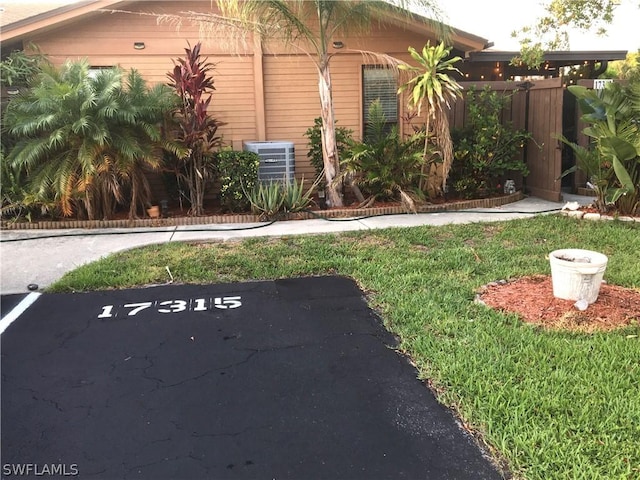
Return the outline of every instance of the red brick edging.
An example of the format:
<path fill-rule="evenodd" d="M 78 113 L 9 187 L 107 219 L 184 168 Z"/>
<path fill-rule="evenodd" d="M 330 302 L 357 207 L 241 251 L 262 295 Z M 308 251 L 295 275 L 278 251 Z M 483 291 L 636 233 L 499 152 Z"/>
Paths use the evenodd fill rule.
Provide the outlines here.
<path fill-rule="evenodd" d="M 258 215 L 248 214 L 228 214 L 197 217 L 182 217 L 154 219 L 118 220 L 96 220 L 92 221 L 68 220 L 26 222 L 14 222 L 3 220 L 0 224 L 0 229 L 11 230 L 40 229 L 70 229 L 83 228 L 87 229 L 108 228 L 165 227 L 188 225 L 195 225 L 229 223 L 254 223 L 262 221 Z M 353 209 L 334 209 L 314 211 L 313 213 L 303 212 L 284 215 L 280 220 L 288 220 L 322 218 L 341 218 L 371 216 L 408 213 L 402 206 L 388 206 Z M 418 213 L 452 211 L 473 208 L 492 208 L 521 200 L 524 196 L 521 191 L 513 194 L 490 198 L 461 201 L 443 204 L 432 204 L 420 205 L 417 209 Z"/>

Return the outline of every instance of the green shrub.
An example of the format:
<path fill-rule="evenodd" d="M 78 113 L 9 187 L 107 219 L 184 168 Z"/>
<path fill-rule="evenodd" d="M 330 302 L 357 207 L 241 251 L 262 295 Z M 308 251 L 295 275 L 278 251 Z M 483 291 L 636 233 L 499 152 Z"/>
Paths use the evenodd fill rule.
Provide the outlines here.
<path fill-rule="evenodd" d="M 320 178 L 324 177 L 323 173 L 324 167 L 321 136 L 322 121 L 320 116 L 314 119 L 314 126 L 308 129 L 304 134 L 308 139 L 309 150 L 307 156 L 315 169 L 316 177 Z M 353 130 L 342 127 L 336 127 L 336 141 L 338 153 L 340 161 L 344 160 L 349 147 L 352 141 Z M 324 186 L 324 180 L 321 180 L 321 186 Z"/>
<path fill-rule="evenodd" d="M 38 218 L 43 215 L 55 215 L 56 211 L 55 205 L 55 201 L 51 199 L 38 198 L 29 192 L 26 172 L 20 169 L 12 168 L 4 154 L 4 150 L 0 144 L 0 196 L 1 200 L 0 213 L 0 219 L 5 220 L 9 220 L 13 222 L 26 220 L 30 222 Z"/>
<path fill-rule="evenodd" d="M 3 127 L 0 137 L 0 188 L 1 196 L 0 217 L 4 219 L 9 218 L 13 220 L 25 219 L 29 221 L 34 219 L 41 213 L 46 213 L 51 206 L 49 202 L 39 201 L 29 191 L 26 171 L 12 167 L 6 159 L 6 154 L 13 149 L 17 140 L 10 135 L 7 129 Z M 28 87 L 31 81 L 42 71 L 42 67 L 50 64 L 46 56 L 40 54 L 28 55 L 23 51 L 12 51 L 4 60 L 0 61 L 0 85 L 7 87 L 17 86 Z M 4 116 L 11 97 L 4 96 L 1 100 L 0 115 Z M 6 125 L 3 118 L 0 125 Z"/>
<path fill-rule="evenodd" d="M 515 129 L 511 122 L 501 122 L 501 114 L 509 100 L 509 96 L 493 91 L 487 86 L 482 91 L 470 90 L 466 99 L 468 123 L 461 129 L 454 129 L 451 134 L 454 145 L 454 160 L 450 177 L 450 182 L 458 193 L 468 198 L 482 197 L 498 191 L 498 186 L 505 174 L 518 172 L 524 175 L 528 175 L 528 169 L 521 156 L 522 149 L 532 137 L 527 131 Z"/>
<path fill-rule="evenodd" d="M 240 212 L 249 210 L 251 203 L 244 191 L 250 192 L 254 190 L 258 182 L 258 171 L 260 162 L 260 158 L 257 153 L 245 151 L 223 150 L 216 154 L 217 162 L 217 170 L 221 185 L 220 190 L 220 197 L 221 205 L 232 212 Z"/>
<path fill-rule="evenodd" d="M 420 198 L 418 186 L 423 161 L 424 131 L 419 131 L 404 139 L 400 136 L 397 125 L 393 126 L 389 132 L 387 128 L 388 124 L 379 100 L 375 100 L 370 106 L 369 113 L 368 128 L 370 132 L 369 137 L 365 143 L 354 143 L 345 155 L 343 163 L 343 173 L 350 176 L 352 181 L 360 187 L 364 193 L 374 199 L 386 200 L 392 198 L 401 200 L 411 210 L 415 209 L 411 196 Z"/>

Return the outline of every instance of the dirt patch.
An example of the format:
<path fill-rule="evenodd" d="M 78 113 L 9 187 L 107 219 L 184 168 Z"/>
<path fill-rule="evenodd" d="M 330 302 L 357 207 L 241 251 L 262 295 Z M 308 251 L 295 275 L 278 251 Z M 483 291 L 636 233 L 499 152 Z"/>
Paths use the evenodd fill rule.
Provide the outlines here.
<path fill-rule="evenodd" d="M 517 313 L 523 321 L 551 329 L 562 329 L 589 333 L 597 331 L 608 331 L 640 323 L 640 290 L 602 283 L 597 301 L 589 306 L 585 311 L 579 311 L 574 305 L 574 301 L 558 299 L 553 296 L 551 277 L 543 275 L 518 278 L 511 281 L 493 282 L 481 288 L 478 294 L 478 300 L 490 307 L 506 312 Z"/>

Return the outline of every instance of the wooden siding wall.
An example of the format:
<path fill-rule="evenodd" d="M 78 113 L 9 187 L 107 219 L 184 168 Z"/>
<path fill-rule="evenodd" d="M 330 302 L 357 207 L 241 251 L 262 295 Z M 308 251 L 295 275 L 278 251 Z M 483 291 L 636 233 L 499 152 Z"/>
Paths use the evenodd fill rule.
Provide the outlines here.
<path fill-rule="evenodd" d="M 308 151 L 307 140 L 304 136 L 306 129 L 313 126 L 314 120 L 319 114 L 319 104 L 317 82 L 317 73 L 312 63 L 308 58 L 300 56 L 279 55 L 264 57 L 264 93 L 266 117 L 266 136 L 268 140 L 294 142 L 296 153 L 296 160 L 295 165 L 296 175 L 312 181 L 316 171 L 305 158 Z"/>
<path fill-rule="evenodd" d="M 136 68 L 151 84 L 168 82 L 167 74 L 173 67 L 173 60 L 183 56 L 188 44 L 194 45 L 200 40 L 197 27 L 185 23 L 179 29 L 169 24 L 158 24 L 155 16 L 120 13 L 105 13 L 85 22 L 81 22 L 72 29 L 66 29 L 34 37 L 32 41 L 58 65 L 69 59 L 87 58 L 92 66 L 111 66 L 118 65 L 125 69 Z M 212 39 L 203 43 L 202 52 L 215 67 L 213 74 L 216 89 L 210 108 L 211 114 L 227 124 L 220 130 L 228 144 L 235 144 L 244 139 L 253 139 L 257 137 L 253 52 L 240 55 L 226 47 L 223 40 Z M 143 2 L 141 12 L 164 14 L 178 11 L 195 11 L 210 10 L 210 2 L 180 2 L 179 9 L 166 2 Z M 133 42 L 145 42 L 144 50 L 134 50 Z"/>
<path fill-rule="evenodd" d="M 227 123 L 220 130 L 226 143 L 240 150 L 243 141 L 260 140 L 293 141 L 296 149 L 296 174 L 310 179 L 315 174 L 307 158 L 308 147 L 305 132 L 320 114 L 317 73 L 313 63 L 306 55 L 275 41 L 265 41 L 254 49 L 254 44 L 240 54 L 229 45 L 228 38 L 203 40 L 202 52 L 216 67 L 213 74 L 216 88 L 210 109 L 215 118 Z M 119 65 L 126 69 L 135 68 L 151 83 L 166 83 L 166 74 L 173 68 L 173 60 L 183 56 L 188 41 L 192 46 L 200 40 L 198 27 L 185 22 L 179 29 L 168 23 L 158 23 L 155 16 L 146 14 L 172 14 L 211 11 L 211 1 L 156 2 L 132 2 L 131 7 L 142 14 L 107 13 L 30 38 L 58 66 L 68 59 L 87 58 L 92 66 L 106 66 Z M 331 61 L 335 113 L 339 126 L 351 129 L 359 140 L 363 128 L 361 72 L 362 65 L 376 62 L 354 50 L 379 51 L 408 61 L 407 47 L 421 48 L 427 40 L 423 35 L 396 27 L 375 24 L 369 36 L 361 38 L 340 37 L 335 39 L 345 42 L 345 49 L 338 51 Z M 144 50 L 134 50 L 133 42 L 145 42 Z M 400 114 L 404 112 L 404 100 L 400 100 Z"/>

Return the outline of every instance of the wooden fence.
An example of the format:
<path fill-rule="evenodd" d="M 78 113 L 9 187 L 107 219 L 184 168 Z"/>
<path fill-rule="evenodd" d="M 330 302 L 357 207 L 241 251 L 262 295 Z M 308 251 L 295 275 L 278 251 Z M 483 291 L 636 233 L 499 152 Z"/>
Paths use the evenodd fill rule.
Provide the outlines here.
<path fill-rule="evenodd" d="M 526 84 L 519 82 L 461 82 L 465 92 L 472 88 L 479 90 L 487 85 L 494 91 L 509 95 L 510 99 L 503 113 L 503 121 L 512 123 L 515 128 L 528 130 L 533 135 L 533 140 L 529 142 L 523 155 L 530 172 L 526 178 L 515 178 L 516 184 L 527 193 L 537 197 L 553 201 L 561 201 L 561 182 L 559 178 L 562 172 L 562 149 L 558 137 L 563 131 L 563 88 L 560 78 L 536 80 Z M 450 112 L 449 120 L 451 128 L 460 128 L 465 126 L 468 113 L 466 107 L 466 94 L 463 99 L 458 100 Z"/>

